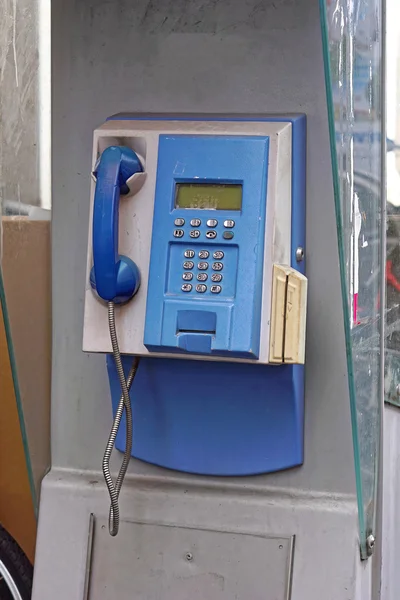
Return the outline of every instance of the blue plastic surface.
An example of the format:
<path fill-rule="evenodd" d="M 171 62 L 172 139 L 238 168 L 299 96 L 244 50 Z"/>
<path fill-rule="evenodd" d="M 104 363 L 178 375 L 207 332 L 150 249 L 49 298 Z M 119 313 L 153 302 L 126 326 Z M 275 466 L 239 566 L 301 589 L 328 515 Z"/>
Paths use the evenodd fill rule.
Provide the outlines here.
<path fill-rule="evenodd" d="M 269 366 L 172 359 L 142 358 L 131 392 L 133 411 L 133 456 L 164 467 L 193 473 L 213 475 L 247 475 L 277 471 L 303 464 L 304 383 L 304 366 Z M 174 116 L 174 120 L 217 120 L 287 121 L 292 123 L 292 216 L 291 265 L 304 274 L 306 261 L 296 262 L 295 251 L 298 246 L 305 248 L 306 120 L 304 115 L 241 118 L 235 117 L 190 116 L 181 117 Z M 120 390 L 112 357 L 106 357 L 114 414 L 118 405 Z M 125 442 L 125 422 L 123 418 L 115 446 L 123 452 Z M 117 114 L 116 119 L 151 119 L 149 115 L 123 117 Z M 123 357 L 126 373 L 131 363 L 131 357 Z"/>
<path fill-rule="evenodd" d="M 264 242 L 269 138 L 262 136 L 214 136 L 160 135 L 159 140 L 157 175 L 147 301 L 144 343 L 150 350 L 159 352 L 182 351 L 238 357 L 259 358 L 262 276 L 264 254 Z M 242 209 L 237 210 L 182 209 L 174 207 L 175 185 L 182 182 L 194 184 L 217 183 L 242 185 Z M 191 335 L 180 331 L 177 325 L 178 313 L 184 310 L 192 311 L 193 316 L 204 310 L 215 315 L 216 329 L 213 335 Z M 223 250 L 221 293 L 212 294 L 213 252 Z M 186 249 L 195 251 L 191 292 L 181 291 Z M 234 220 L 234 237 L 232 241 L 223 240 L 224 220 Z M 199 294 L 196 290 L 198 272 L 207 273 L 206 292 Z M 200 250 L 209 250 L 208 268 L 201 272 L 198 268 Z M 207 219 L 217 219 L 218 225 L 213 228 L 217 238 L 210 240 L 205 236 L 211 229 L 206 225 Z M 193 229 L 189 222 L 194 218 L 202 220 L 200 226 L 196 227 L 200 237 L 193 239 L 189 235 Z M 180 228 L 184 233 L 182 238 L 173 237 L 177 217 L 185 220 Z M 196 331 L 197 323 L 194 318 L 187 328 Z"/>
<path fill-rule="evenodd" d="M 231 475 L 248 475 L 280 470 L 300 464 L 303 456 L 302 430 L 303 426 L 303 405 L 302 401 L 303 369 L 290 366 L 269 366 L 153 358 L 141 361 L 131 394 L 134 430 L 132 454 L 137 458 L 165 467 L 193 473 L 224 476 Z M 113 358 L 109 356 L 107 361 L 114 412 L 118 402 L 120 390 Z M 125 444 L 125 421 L 123 417 L 115 446 L 122 450 Z M 127 376 L 132 359 L 124 356 L 123 362 Z"/>
<path fill-rule="evenodd" d="M 91 285 L 102 300 L 120 303 L 128 301 L 138 290 L 140 283 L 140 276 L 138 268 L 132 260 L 118 253 L 118 234 L 119 204 L 120 194 L 125 194 L 129 192 L 126 182 L 134 174 L 143 170 L 136 154 L 129 148 L 112 146 L 103 151 L 95 171 L 96 179 L 93 214 L 93 259 L 94 265 L 91 271 L 90 278 Z"/>

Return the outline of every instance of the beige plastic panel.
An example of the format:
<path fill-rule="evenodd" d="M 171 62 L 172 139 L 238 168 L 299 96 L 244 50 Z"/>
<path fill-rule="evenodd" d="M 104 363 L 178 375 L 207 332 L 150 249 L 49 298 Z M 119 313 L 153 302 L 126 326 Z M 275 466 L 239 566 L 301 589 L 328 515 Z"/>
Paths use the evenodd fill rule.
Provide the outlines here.
<path fill-rule="evenodd" d="M 273 265 L 272 288 L 270 338 L 270 362 L 277 364 L 285 363 L 290 364 L 305 364 L 305 342 L 307 299 L 307 278 L 296 270 L 286 265 Z"/>
<path fill-rule="evenodd" d="M 269 333 L 272 273 L 272 263 L 286 264 L 290 262 L 291 243 L 291 204 L 292 200 L 291 179 L 292 150 L 291 145 L 292 127 L 290 122 L 210 121 L 109 121 L 94 132 L 93 156 L 92 163 L 93 167 L 102 151 L 111 145 L 127 145 L 140 155 L 146 173 L 134 176 L 130 182 L 131 193 L 121 199 L 119 226 L 119 251 L 133 259 L 141 271 L 141 286 L 136 296 L 124 306 L 119 306 L 116 312 L 116 325 L 121 353 L 148 356 L 150 351 L 143 345 L 144 324 L 146 312 L 147 284 L 151 245 L 154 200 L 157 168 L 159 134 L 171 133 L 205 135 L 264 135 L 270 137 L 264 254 L 264 262 L 259 360 L 236 359 L 185 354 L 156 354 L 161 357 L 238 362 L 269 363 Z M 106 304 L 97 298 L 90 287 L 89 275 L 92 264 L 92 237 L 91 224 L 95 186 L 93 180 L 91 191 L 91 209 L 88 236 L 87 269 L 83 341 L 83 350 L 89 352 L 111 352 L 111 345 L 109 336 Z"/>

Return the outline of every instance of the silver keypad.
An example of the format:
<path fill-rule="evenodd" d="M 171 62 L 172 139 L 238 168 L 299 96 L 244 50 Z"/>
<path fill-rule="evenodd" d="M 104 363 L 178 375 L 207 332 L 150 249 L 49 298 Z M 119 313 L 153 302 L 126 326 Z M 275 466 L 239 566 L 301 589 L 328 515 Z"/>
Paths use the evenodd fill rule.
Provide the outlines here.
<path fill-rule="evenodd" d="M 222 251 L 215 251 L 213 254 L 213 258 L 219 260 L 224 258 L 224 252 Z"/>
<path fill-rule="evenodd" d="M 215 294 L 217 294 L 221 292 L 222 288 L 220 285 L 212 285 L 210 289 L 211 292 Z"/>
<path fill-rule="evenodd" d="M 195 219 L 191 219 L 190 224 L 193 227 L 199 227 L 201 224 L 201 220 L 198 218 L 193 218 Z"/>
<path fill-rule="evenodd" d="M 203 284 L 197 284 L 196 287 L 196 291 L 199 293 L 203 293 L 207 290 L 207 286 Z"/>
<path fill-rule="evenodd" d="M 214 282 L 218 283 L 222 281 L 223 277 L 224 276 L 220 273 L 213 273 L 211 276 L 211 280 Z"/>
<path fill-rule="evenodd" d="M 235 225 L 235 221 L 229 219 L 224 221 L 224 227 L 227 228 L 233 228 Z"/>
<path fill-rule="evenodd" d="M 191 281 L 193 278 L 193 273 L 191 272 L 184 272 L 182 275 L 182 279 L 186 281 Z"/>
<path fill-rule="evenodd" d="M 192 285 L 190 284 L 184 284 L 181 286 L 181 290 L 184 292 L 190 292 L 192 289 Z"/>
<path fill-rule="evenodd" d="M 191 238 L 198 238 L 200 235 L 200 231 L 198 230 L 191 230 L 189 234 Z"/>
<path fill-rule="evenodd" d="M 207 262 L 199 262 L 198 265 L 198 269 L 201 270 L 207 270 L 209 265 Z"/>
<path fill-rule="evenodd" d="M 174 229 L 173 235 L 174 237 L 179 238 L 183 237 L 184 233 L 184 231 L 180 229 L 176 229 L 175 231 Z"/>
<path fill-rule="evenodd" d="M 185 223 L 185 219 L 181 218 L 176 218 L 174 222 L 175 226 L 180 227 L 182 227 Z"/>
<path fill-rule="evenodd" d="M 213 230 L 211 230 L 206 232 L 206 237 L 209 239 L 215 239 L 217 236 L 217 232 Z"/>
<path fill-rule="evenodd" d="M 219 262 L 214 262 L 212 265 L 212 269 L 215 271 L 221 271 L 223 268 L 223 263 Z"/>
<path fill-rule="evenodd" d="M 187 258 L 193 258 L 195 256 L 195 252 L 193 250 L 189 250 L 189 249 L 184 252 L 184 257 Z"/>
<path fill-rule="evenodd" d="M 183 268 L 186 269 L 190 270 L 193 269 L 194 265 L 193 261 L 187 261 L 183 262 Z"/>
<path fill-rule="evenodd" d="M 207 259 L 209 256 L 209 251 L 205 250 L 200 250 L 202 251 L 199 251 L 198 255 L 200 259 Z"/>
<path fill-rule="evenodd" d="M 208 277 L 207 273 L 203 273 L 198 273 L 197 276 L 197 280 L 203 282 L 207 280 L 208 278 Z"/>
<path fill-rule="evenodd" d="M 218 225 L 218 221 L 215 219 L 211 219 L 207 220 L 207 226 L 210 227 L 216 227 Z"/>

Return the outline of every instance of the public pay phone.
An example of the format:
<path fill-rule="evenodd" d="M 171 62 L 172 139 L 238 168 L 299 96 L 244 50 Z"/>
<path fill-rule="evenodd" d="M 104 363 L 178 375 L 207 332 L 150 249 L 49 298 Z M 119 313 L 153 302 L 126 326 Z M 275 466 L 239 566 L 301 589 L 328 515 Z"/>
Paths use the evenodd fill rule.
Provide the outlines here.
<path fill-rule="evenodd" d="M 111 393 L 117 422 L 114 431 L 117 448 L 126 451 L 126 427 L 132 416 L 133 437 L 130 441 L 133 456 L 168 468 L 211 475 L 244 475 L 277 470 L 301 464 L 303 440 L 303 376 L 307 281 L 305 277 L 305 119 L 304 115 L 249 117 L 154 115 L 116 115 L 95 131 L 83 345 L 84 351 L 106 353 Z M 127 412 L 128 386 L 131 385 L 132 415 Z M 125 396 L 125 416 L 121 396 Z"/>

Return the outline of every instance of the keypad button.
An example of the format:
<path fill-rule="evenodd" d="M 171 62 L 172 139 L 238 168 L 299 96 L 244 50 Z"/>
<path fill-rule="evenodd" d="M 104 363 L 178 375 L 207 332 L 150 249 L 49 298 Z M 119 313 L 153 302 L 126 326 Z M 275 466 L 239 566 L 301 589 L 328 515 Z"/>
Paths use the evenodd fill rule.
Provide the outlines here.
<path fill-rule="evenodd" d="M 181 286 L 181 290 L 184 292 L 190 292 L 192 289 L 192 285 L 190 284 L 184 284 Z"/>
<path fill-rule="evenodd" d="M 211 219 L 207 220 L 207 223 L 206 223 L 208 227 L 216 227 L 218 225 L 218 221 L 215 219 Z"/>
<path fill-rule="evenodd" d="M 195 252 L 192 250 L 189 249 L 184 252 L 184 257 L 187 258 L 193 258 L 195 256 Z"/>
<path fill-rule="evenodd" d="M 187 261 L 183 262 L 183 268 L 189 270 L 193 269 L 194 265 L 194 262 L 192 261 Z"/>
<path fill-rule="evenodd" d="M 200 259 L 207 259 L 209 256 L 209 252 L 206 250 L 203 250 L 199 251 L 198 255 Z"/>
<path fill-rule="evenodd" d="M 227 240 L 231 240 L 234 236 L 234 233 L 231 231 L 227 231 L 223 232 L 223 238 Z"/>
<path fill-rule="evenodd" d="M 208 277 L 207 273 L 203 273 L 198 273 L 197 276 L 197 280 L 203 282 L 207 280 L 208 278 Z"/>
<path fill-rule="evenodd" d="M 180 227 L 182 227 L 185 223 L 185 219 L 181 218 L 176 218 L 174 222 L 175 226 Z"/>
<path fill-rule="evenodd" d="M 197 284 L 196 287 L 196 291 L 199 293 L 203 293 L 207 290 L 207 286 L 203 284 Z"/>
<path fill-rule="evenodd" d="M 210 289 L 211 292 L 215 294 L 217 294 L 221 292 L 222 288 L 220 285 L 212 285 Z"/>
<path fill-rule="evenodd" d="M 198 269 L 201 270 L 207 270 L 209 265 L 207 262 L 199 262 L 198 265 Z"/>
<path fill-rule="evenodd" d="M 186 281 L 191 281 L 193 278 L 193 273 L 189 272 L 184 272 L 182 275 L 182 279 Z"/>
<path fill-rule="evenodd" d="M 211 276 L 211 280 L 214 282 L 218 283 L 222 281 L 223 277 L 224 276 L 220 273 L 213 273 Z"/>
<path fill-rule="evenodd" d="M 200 235 L 200 231 L 198 230 L 191 230 L 189 234 L 191 238 L 198 238 Z"/>
<path fill-rule="evenodd" d="M 199 227 L 201 224 L 201 219 L 197 218 L 193 218 L 195 219 L 191 219 L 190 224 L 193 227 Z"/>
<path fill-rule="evenodd" d="M 213 271 L 222 271 L 222 270 L 224 267 L 223 263 L 219 263 L 220 262 L 216 263 L 213 263 Z"/>
<path fill-rule="evenodd" d="M 215 271 L 221 271 L 223 268 L 223 263 L 219 262 L 214 262 L 212 266 L 212 269 Z"/>
<path fill-rule="evenodd" d="M 227 228 L 233 228 L 235 225 L 235 221 L 229 219 L 224 221 L 224 227 Z"/>
<path fill-rule="evenodd" d="M 222 251 L 215 251 L 213 254 L 213 258 L 219 260 L 224 258 L 224 252 Z"/>
<path fill-rule="evenodd" d="M 213 230 L 211 230 L 206 232 L 206 237 L 209 239 L 215 239 L 217 236 L 217 232 Z"/>
<path fill-rule="evenodd" d="M 173 233 L 174 237 L 179 238 L 183 237 L 184 233 L 184 231 L 180 229 L 175 229 Z"/>

